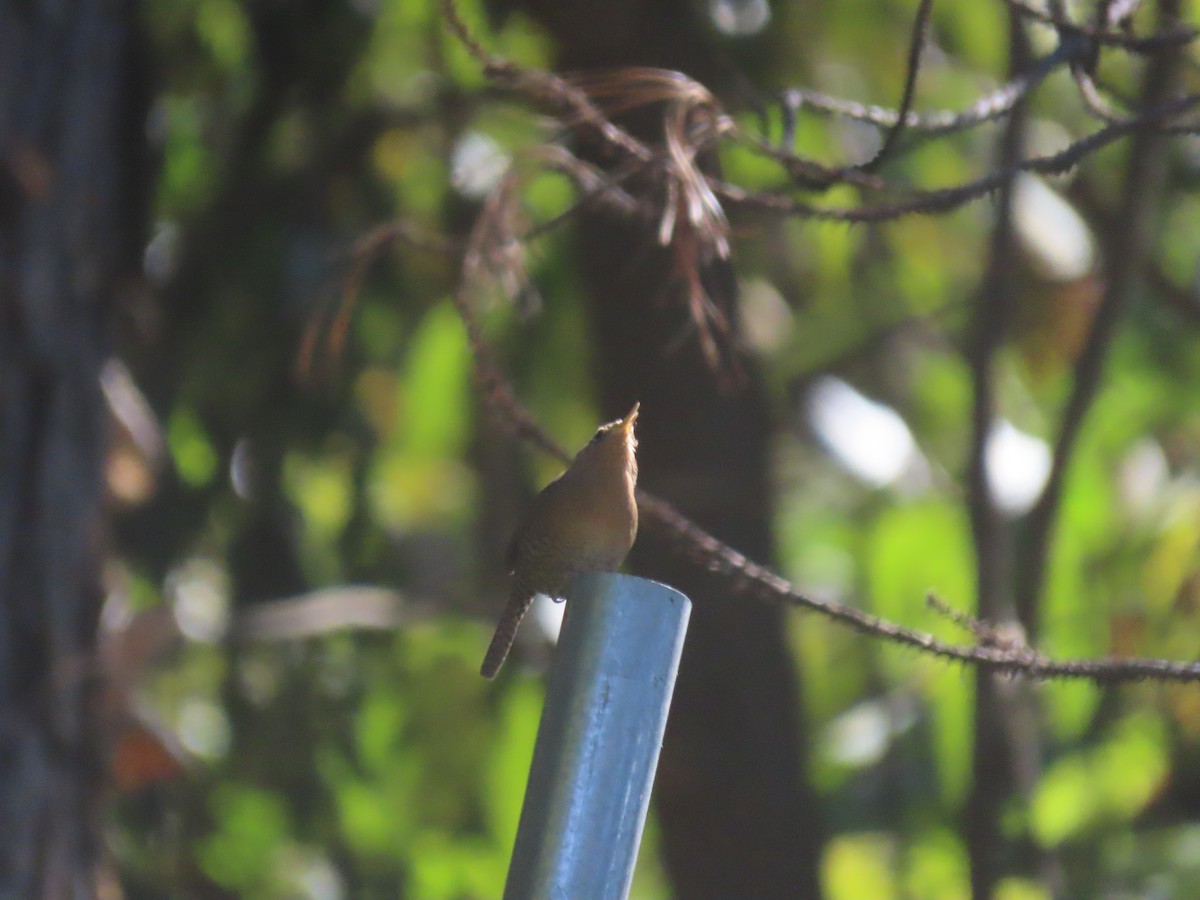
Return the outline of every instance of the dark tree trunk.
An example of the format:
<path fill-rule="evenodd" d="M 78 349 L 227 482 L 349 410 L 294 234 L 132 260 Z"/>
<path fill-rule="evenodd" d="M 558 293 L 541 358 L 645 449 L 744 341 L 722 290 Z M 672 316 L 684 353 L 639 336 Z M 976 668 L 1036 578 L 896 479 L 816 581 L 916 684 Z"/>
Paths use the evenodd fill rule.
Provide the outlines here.
<path fill-rule="evenodd" d="M 130 9 L 120 0 L 0 0 L 0 897 L 77 898 L 95 895 L 99 855 L 98 806 L 104 752 L 95 705 L 97 620 L 101 598 L 102 486 L 107 420 L 99 379 L 108 351 L 114 280 L 126 249 L 128 185 L 124 160 Z"/>
<path fill-rule="evenodd" d="M 797 670 L 787 648 L 781 611 L 730 597 L 728 585 L 699 571 L 644 526 L 630 561 L 636 572 L 679 588 L 696 603 L 656 783 L 656 806 L 662 828 L 664 862 L 678 898 L 819 898 L 818 872 L 823 830 L 807 778 L 807 750 L 798 696 Z M 579 249 L 604 414 L 613 414 L 639 399 L 640 483 L 752 558 L 769 563 L 772 556 L 772 498 L 768 468 L 769 423 L 763 388 L 752 366 L 736 388 L 724 387 L 702 354 L 687 312 L 671 250 L 656 249 L 655 226 L 610 217 L 593 208 L 579 218 Z M 567 71 L 645 64 L 680 70 L 711 85 L 716 76 L 694 3 L 625 1 L 607 4 L 529 3 L 559 42 L 559 67 Z M 711 296 L 731 312 L 737 289 L 727 263 L 717 262 L 703 272 Z M 651 119 L 629 124 L 650 141 L 662 135 Z"/>
<path fill-rule="evenodd" d="M 655 789 L 667 869 L 679 898 L 819 898 L 819 862 L 822 839 L 821 819 L 806 778 L 807 748 L 800 713 L 796 669 L 785 644 L 785 624 L 780 610 L 731 597 L 728 584 L 696 568 L 645 526 L 631 559 L 637 573 L 668 583 L 692 597 L 695 605 Z M 605 409 L 618 409 L 636 397 L 643 403 L 639 426 L 641 484 L 672 502 L 707 529 L 756 560 L 770 560 L 772 500 L 767 467 L 769 426 L 762 389 L 752 371 L 742 388 L 721 390 L 696 346 L 679 340 L 690 328 L 681 304 L 670 302 L 667 255 L 645 250 L 653 235 L 633 233 L 628 223 L 589 220 L 583 227 L 584 264 Z"/>

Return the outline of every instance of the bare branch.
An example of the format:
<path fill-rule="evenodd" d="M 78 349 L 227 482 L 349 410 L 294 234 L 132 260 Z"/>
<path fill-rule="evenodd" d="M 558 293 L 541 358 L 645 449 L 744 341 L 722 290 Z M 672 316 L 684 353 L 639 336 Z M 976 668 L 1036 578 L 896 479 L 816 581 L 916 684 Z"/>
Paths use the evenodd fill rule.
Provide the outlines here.
<path fill-rule="evenodd" d="M 1170 121 L 1200 105 L 1200 95 L 1189 95 L 1153 108 L 1148 112 L 1117 121 L 1073 143 L 1058 153 L 1026 159 L 1015 165 L 962 185 L 947 188 L 919 191 L 898 202 L 851 207 L 821 207 L 777 193 L 753 192 L 729 183 L 712 181 L 713 190 L 729 202 L 751 209 L 783 215 L 793 215 L 821 220 L 861 223 L 888 221 L 914 214 L 936 214 L 948 212 L 993 192 L 1019 172 L 1026 171 L 1044 174 L 1063 174 L 1095 151 L 1131 133 L 1159 133 L 1175 127 Z"/>
<path fill-rule="evenodd" d="M 932 0 L 921 0 L 914 23 L 910 40 L 904 87 L 895 123 L 887 132 L 877 152 L 873 158 L 860 167 L 864 171 L 870 173 L 878 169 L 891 155 L 906 125 L 907 119 L 912 106 L 929 17 L 932 6 Z"/>
<path fill-rule="evenodd" d="M 1074 66 L 1071 71 L 1072 77 L 1087 110 L 1098 119 L 1107 122 L 1115 122 L 1120 120 L 1122 116 L 1121 112 L 1109 102 L 1107 98 L 1102 94 L 1093 77 L 1080 66 Z"/>
<path fill-rule="evenodd" d="M 1053 26 L 1061 32 L 1078 34 L 1100 45 L 1118 47 L 1130 52 L 1147 55 L 1170 50 L 1190 43 L 1200 32 L 1193 28 L 1176 25 L 1155 34 L 1139 37 L 1120 32 L 1108 31 L 1083 24 L 1072 22 L 1050 11 L 1038 8 L 1025 0 L 1004 0 L 1010 7 L 1031 19 Z"/>
<path fill-rule="evenodd" d="M 902 626 L 851 606 L 802 595 L 785 579 L 749 560 L 696 525 L 664 501 L 639 490 L 639 508 L 648 520 L 674 537 L 689 557 L 712 573 L 727 578 L 735 593 L 757 600 L 810 609 L 865 634 L 910 647 L 946 659 L 972 664 L 989 671 L 1040 678 L 1066 678 L 1091 680 L 1101 685 L 1143 680 L 1200 682 L 1200 663 L 1145 659 L 1057 660 L 1025 648 L 960 645 L 944 642 L 928 633 Z"/>
<path fill-rule="evenodd" d="M 460 15 L 454 0 L 440 0 L 441 13 L 448 26 L 476 60 L 480 62 L 486 74 L 498 84 L 525 94 L 535 101 L 552 104 L 562 111 L 571 113 L 574 124 L 592 126 L 601 137 L 615 148 L 646 161 L 650 160 L 653 154 L 650 149 L 610 121 L 591 103 L 585 92 L 559 77 L 548 72 L 526 69 L 488 52 L 472 35 Z"/>
<path fill-rule="evenodd" d="M 964 110 L 943 110 L 926 113 L 907 112 L 904 118 L 904 128 L 933 135 L 957 132 L 1000 118 L 1067 59 L 1061 48 L 1045 57 L 1029 70 L 981 97 Z M 790 87 L 781 94 L 785 116 L 794 116 L 802 108 L 864 122 L 883 128 L 896 128 L 902 115 L 898 110 L 841 99 L 816 91 Z"/>
<path fill-rule="evenodd" d="M 1067 474 L 1085 418 L 1099 389 L 1108 354 L 1121 319 L 1139 285 L 1149 248 L 1151 216 L 1157 204 L 1164 178 L 1166 141 L 1163 135 L 1149 128 L 1136 133 L 1130 155 L 1119 215 L 1114 219 L 1120 226 L 1110 229 L 1106 260 L 1109 270 L 1106 290 L 1093 319 L 1091 329 L 1075 367 L 1073 386 L 1063 413 L 1060 432 L 1054 447 L 1051 469 L 1044 491 L 1026 519 L 1023 537 L 1023 556 L 1017 600 L 1020 609 L 1035 610 L 1044 587 L 1044 577 Z M 1140 104 L 1142 108 L 1163 108 L 1177 104 L 1164 103 L 1179 67 L 1179 54 L 1165 54 L 1155 57 L 1147 70 Z M 1172 0 L 1165 0 L 1164 5 L 1173 5 Z"/>
<path fill-rule="evenodd" d="M 580 159 L 564 147 L 547 143 L 530 151 L 530 157 L 544 164 L 546 168 L 557 171 L 571 179 L 581 189 L 581 196 L 565 211 L 527 229 L 521 240 L 533 240 L 563 224 L 581 208 L 591 203 L 600 202 L 621 215 L 631 216 L 649 214 L 637 200 L 623 188 L 622 184 L 635 174 L 646 170 L 647 166 L 639 160 L 630 160 L 612 172 L 605 172 Z"/>
<path fill-rule="evenodd" d="M 1200 94 L 1170 100 L 1162 55 L 1154 57 L 1155 88 L 1145 90 L 1140 114 L 1114 120 L 1056 154 L 1014 161 L 975 181 L 946 188 L 914 192 L 893 202 L 847 208 L 823 208 L 776 193 L 758 193 L 701 174 L 695 155 L 723 135 L 739 137 L 704 87 L 676 73 L 631 68 L 602 77 L 576 76 L 574 81 L 544 72 L 527 70 L 489 54 L 466 30 L 452 0 L 440 0 L 445 21 L 494 81 L 521 93 L 534 102 L 552 105 L 563 124 L 596 134 L 627 166 L 616 175 L 602 175 L 565 151 L 542 153 L 541 163 L 568 173 L 591 199 L 601 197 L 632 213 L 643 204 L 618 186 L 632 173 L 658 172 L 666 193 L 659 231 L 667 243 L 693 261 L 703 252 L 728 253 L 721 201 L 774 213 L 848 222 L 886 221 L 910 214 L 946 212 L 1004 187 L 1018 172 L 1063 173 L 1105 145 L 1135 134 L 1134 159 L 1156 159 L 1163 132 L 1197 127 L 1177 120 L 1200 104 Z M 679 551 L 727 581 L 733 593 L 755 600 L 811 609 L 866 634 L 946 659 L 970 663 L 986 670 L 1042 678 L 1083 678 L 1103 685 L 1143 679 L 1200 682 L 1200 664 L 1150 659 L 1055 660 L 1019 643 L 984 640 L 984 644 L 956 645 L 841 603 L 804 596 L 780 576 L 751 561 L 710 535 L 658 497 L 639 491 L 638 500 L 646 524 L 667 534 Z M 1054 12 L 1037 11 L 1023 0 L 1007 0 L 1017 11 L 1057 26 L 1064 37 L 1058 52 L 961 113 L 916 116 L 910 110 L 919 64 L 921 39 L 931 3 L 921 0 L 910 49 L 908 75 L 899 111 L 857 106 L 806 92 L 789 92 L 784 101 L 863 119 L 891 130 L 870 167 L 892 154 L 902 129 L 949 132 L 1006 114 L 1059 64 L 1078 60 L 1087 48 L 1064 39 L 1078 34 L 1096 43 L 1146 54 L 1191 41 L 1194 31 L 1173 28 L 1142 39 L 1067 22 Z M 518 400 L 482 331 L 470 298 L 471 287 L 489 270 L 487 245 L 478 232 L 464 253 L 462 281 L 452 298 L 465 326 L 474 360 L 475 376 L 487 403 L 516 435 L 565 462 L 569 457 Z M 1045 504 L 1052 520 L 1063 470 L 1084 412 L 1094 394 L 1116 317 L 1128 294 L 1131 275 L 1114 281 L 1079 367 L 1075 394 L 1069 404 Z M 648 103 L 664 103 L 665 150 L 653 149 L 610 121 L 605 115 Z M 889 186 L 861 171 L 830 169 L 780 151 L 772 154 L 798 178 L 818 187 L 840 181 L 880 190 Z M 1147 212 L 1141 194 L 1153 195 L 1143 160 L 1131 168 L 1126 207 L 1130 221 L 1140 222 Z M 525 239 L 545 225 L 525 229 L 499 228 L 501 243 Z M 1050 525 L 1042 525 L 1043 552 Z"/>
<path fill-rule="evenodd" d="M 748 599 L 810 609 L 863 633 L 946 659 L 973 664 L 989 671 L 1040 678 L 1086 679 L 1102 685 L 1144 680 L 1200 682 L 1200 664 L 1151 659 L 1058 660 L 1043 655 L 1022 645 L 986 646 L 949 644 L 926 632 L 900 625 L 843 603 L 805 596 L 779 575 L 751 561 L 698 526 L 665 501 L 640 489 L 636 497 L 645 523 L 669 536 L 678 550 L 710 572 L 726 579 L 733 592 Z M 453 293 L 455 305 L 463 319 L 473 355 L 476 381 L 481 387 L 486 402 L 498 415 L 498 419 L 514 434 L 565 463 L 571 458 L 516 398 L 479 325 L 465 288 Z"/>
<path fill-rule="evenodd" d="M 291 641 L 321 636 L 345 629 L 388 630 L 433 618 L 441 608 L 433 602 L 415 602 L 394 591 L 368 586 L 344 585 L 321 589 L 293 597 L 253 604 L 238 612 L 231 625 L 229 636 L 235 641 Z"/>
<path fill-rule="evenodd" d="M 965 353 L 971 373 L 972 397 L 970 446 L 966 469 L 967 505 L 973 539 L 978 613 L 985 618 L 1008 620 L 1014 615 L 1009 574 L 1010 540 L 991 494 L 987 449 L 997 415 L 995 358 L 1005 341 L 1014 312 L 1017 243 L 1013 215 L 1013 180 L 1011 176 L 997 184 L 999 192 L 987 266 L 973 310 Z M 1015 108 L 1000 137 L 997 162 L 1001 172 L 1017 173 L 1028 127 L 1024 105 Z M 1023 23 L 1012 15 L 1010 42 L 1011 65 L 1018 70 L 1028 57 L 1028 42 Z"/>

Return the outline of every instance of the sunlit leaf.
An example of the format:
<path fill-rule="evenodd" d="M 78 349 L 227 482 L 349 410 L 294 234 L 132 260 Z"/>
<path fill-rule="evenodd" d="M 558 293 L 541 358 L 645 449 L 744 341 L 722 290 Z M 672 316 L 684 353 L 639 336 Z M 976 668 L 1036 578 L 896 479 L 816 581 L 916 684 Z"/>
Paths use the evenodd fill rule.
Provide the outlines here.
<path fill-rule="evenodd" d="M 880 515 L 873 533 L 867 566 L 872 606 L 880 615 L 895 621 L 952 635 L 962 633 L 937 617 L 926 605 L 926 596 L 932 592 L 944 602 L 968 614 L 973 612 L 969 605 L 974 595 L 973 563 L 968 541 L 968 525 L 961 509 L 947 502 L 927 501 L 889 508 Z"/>
<path fill-rule="evenodd" d="M 996 886 L 995 896 L 996 900 L 1051 900 L 1052 894 L 1046 887 L 1032 880 L 1021 878 L 1002 878 Z"/>
<path fill-rule="evenodd" d="M 844 834 L 834 837 L 827 845 L 822 863 L 822 880 L 830 900 L 857 900 L 868 897 L 878 900 L 891 900 L 899 895 L 893 873 L 895 851 L 891 841 L 881 835 L 865 834 Z"/>
<path fill-rule="evenodd" d="M 542 711 L 543 692 L 537 682 L 530 679 L 521 679 L 508 686 L 499 708 L 492 753 L 486 765 L 486 789 L 483 796 L 485 815 L 489 828 L 502 847 L 511 847 L 515 836 L 530 766 L 535 738 Z"/>
<path fill-rule="evenodd" d="M 403 411 L 399 425 L 404 454 L 421 458 L 442 458 L 460 453 L 469 429 L 469 374 L 470 358 L 462 322 L 448 302 L 429 310 L 414 335 L 403 378 Z"/>
<path fill-rule="evenodd" d="M 289 833 L 288 817 L 281 798 L 276 794 L 244 785 L 228 783 L 219 786 L 209 802 L 217 830 L 204 841 L 199 849 L 199 858 L 207 873 L 218 883 L 242 892 L 260 890 L 272 882 L 270 859 L 280 852 L 284 840 Z"/>
<path fill-rule="evenodd" d="M 1096 789 L 1102 797 L 1104 805 L 1114 816 L 1127 820 L 1138 814 L 1165 787 L 1170 768 L 1167 743 L 1168 736 L 1161 718 L 1148 711 L 1139 711 L 1123 718 L 1109 739 L 1095 750 L 1093 762 Z"/>
<path fill-rule="evenodd" d="M 1097 799 L 1092 781 L 1092 774 L 1086 760 L 1079 755 L 1072 755 L 1057 762 L 1043 774 L 1032 802 L 1030 823 L 1035 838 L 1044 846 L 1055 846 L 1076 835 L 1094 822 L 1097 811 Z"/>
<path fill-rule="evenodd" d="M 966 849 L 960 837 L 949 831 L 937 831 L 919 836 L 907 850 L 907 863 L 904 878 L 906 896 L 918 897 L 924 900 L 957 900 L 969 893 L 969 868 Z"/>
<path fill-rule="evenodd" d="M 189 409 L 180 406 L 172 415 L 167 424 L 166 437 L 176 469 L 183 480 L 194 487 L 199 487 L 208 483 L 214 476 L 218 462 L 217 454 L 210 441 L 199 418 Z"/>
<path fill-rule="evenodd" d="M 232 72 L 243 64 L 251 41 L 250 28 L 243 10 L 234 0 L 203 0 L 198 5 L 196 17 L 196 31 L 220 67 Z"/>

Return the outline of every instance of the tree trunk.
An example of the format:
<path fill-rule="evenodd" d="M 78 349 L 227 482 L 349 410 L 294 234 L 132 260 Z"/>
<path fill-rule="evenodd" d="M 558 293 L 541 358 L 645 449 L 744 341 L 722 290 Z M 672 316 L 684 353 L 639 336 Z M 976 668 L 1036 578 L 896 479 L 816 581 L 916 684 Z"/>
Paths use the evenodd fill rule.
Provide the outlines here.
<path fill-rule="evenodd" d="M 636 572 L 672 585 L 690 596 L 695 605 L 659 769 L 655 795 L 668 874 L 679 898 L 819 898 L 819 863 L 824 829 L 806 777 L 807 749 L 800 709 L 796 667 L 786 646 L 784 617 L 780 610 L 729 596 L 729 585 L 695 568 L 645 526 L 630 558 Z M 604 414 L 614 414 L 639 399 L 640 485 L 671 501 L 706 528 L 754 559 L 768 563 L 772 556 L 772 498 L 768 468 L 769 421 L 762 384 L 751 366 L 737 388 L 724 387 L 702 354 L 680 290 L 672 251 L 656 248 L 655 226 L 612 217 L 593 207 L 579 214 L 579 249 Z M 628 0 L 604 5 L 534 2 L 528 4 L 559 40 L 559 68 L 573 70 L 645 65 L 677 69 L 711 85 L 716 77 L 693 3 Z M 711 297 L 732 314 L 737 288 L 727 262 L 716 262 L 702 273 Z M 647 140 L 658 140 L 662 128 L 627 123 Z"/>
<path fill-rule="evenodd" d="M 786 627 L 780 610 L 729 596 L 729 585 L 697 569 L 646 527 L 631 558 L 637 573 L 668 583 L 690 596 L 695 605 L 656 785 L 666 865 L 678 898 L 818 898 L 822 822 L 806 779 L 807 747 L 800 715 L 796 668 L 785 645 Z M 639 453 L 642 486 L 672 502 L 710 531 L 756 560 L 770 560 L 772 500 L 767 469 L 768 420 L 762 390 L 754 375 L 737 391 L 722 391 L 695 345 L 679 346 L 678 335 L 689 333 L 686 314 L 668 298 L 666 254 L 644 252 L 653 235 L 632 233 L 628 223 L 588 221 L 583 230 L 584 263 L 605 409 L 616 409 L 640 398 Z"/>
<path fill-rule="evenodd" d="M 126 2 L 95 0 L 0 0 L 0 897 L 78 898 L 96 895 L 103 751 L 96 712 L 96 641 L 101 592 L 102 499 L 107 417 L 99 373 L 108 354 L 114 281 L 128 231 L 123 205 L 129 195 L 122 165 L 125 134 L 130 11 Z"/>

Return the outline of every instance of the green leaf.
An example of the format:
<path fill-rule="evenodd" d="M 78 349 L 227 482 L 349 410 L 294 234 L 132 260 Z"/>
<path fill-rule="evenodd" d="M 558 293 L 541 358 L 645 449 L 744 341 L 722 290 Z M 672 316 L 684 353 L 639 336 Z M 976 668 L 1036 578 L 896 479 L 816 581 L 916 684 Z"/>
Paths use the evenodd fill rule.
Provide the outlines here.
<path fill-rule="evenodd" d="M 861 833 L 836 835 L 827 845 L 822 862 L 822 879 L 829 900 L 862 900 L 867 897 L 876 900 L 892 900 L 898 896 L 893 870 L 894 847 L 890 839 L 882 835 Z"/>
<path fill-rule="evenodd" d="M 1094 821 L 1098 810 L 1097 798 L 1090 768 L 1082 754 L 1072 754 L 1051 766 L 1041 778 L 1031 804 L 1030 825 L 1034 836 L 1042 846 L 1054 847 L 1075 836 Z"/>
<path fill-rule="evenodd" d="M 168 420 L 166 433 L 167 441 L 176 469 L 182 479 L 192 487 L 201 487 L 209 483 L 215 475 L 218 463 L 218 457 L 198 416 L 188 407 L 180 406 L 173 412 Z"/>
<path fill-rule="evenodd" d="M 970 872 L 966 849 L 961 839 L 949 829 L 920 834 L 907 850 L 904 871 L 905 896 L 925 900 L 957 900 L 969 894 L 969 878 Z"/>
<path fill-rule="evenodd" d="M 209 804 L 217 829 L 215 833 L 203 840 L 198 849 L 198 859 L 205 872 L 216 882 L 239 892 L 262 891 L 274 882 L 272 858 L 278 854 L 289 831 L 289 818 L 279 795 L 245 785 L 227 782 L 217 786 Z"/>
<path fill-rule="evenodd" d="M 428 459 L 460 455 L 470 429 L 469 375 L 471 359 L 462 322 L 450 302 L 444 302 L 431 309 L 424 317 L 413 338 L 405 368 L 402 387 L 403 395 L 400 428 L 403 450 L 406 455 Z"/>

